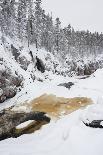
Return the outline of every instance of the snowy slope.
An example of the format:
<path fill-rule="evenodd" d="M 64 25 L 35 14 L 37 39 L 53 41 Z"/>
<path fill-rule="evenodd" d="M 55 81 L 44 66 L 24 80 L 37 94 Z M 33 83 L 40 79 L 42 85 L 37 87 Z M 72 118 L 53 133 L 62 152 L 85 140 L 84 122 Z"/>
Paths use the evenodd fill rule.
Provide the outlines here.
<path fill-rule="evenodd" d="M 30 86 L 31 85 L 27 86 L 26 91 L 28 91 L 27 96 L 24 94 L 19 101 L 23 101 L 25 99 L 31 99 L 34 97 L 38 96 L 43 93 L 52 93 L 57 95 L 58 96 L 72 97 L 75 96 L 84 96 L 91 97 L 95 103 L 95 104 L 84 109 L 79 110 L 69 115 L 62 117 L 60 120 L 56 121 L 51 121 L 51 123 L 42 127 L 42 129 L 32 134 L 28 135 L 23 135 L 20 137 L 16 139 L 11 138 L 0 142 L 0 153 L 3 155 L 34 155 L 32 154 L 41 155 L 45 155 L 43 154 L 52 155 L 63 155 L 61 154 L 70 155 L 92 155 L 90 154 L 97 155 L 102 155 L 103 153 L 103 146 L 102 148 L 103 140 L 103 130 L 101 129 L 94 129 L 87 127 L 83 124 L 82 120 L 86 118 L 94 119 L 103 119 L 103 109 L 102 111 L 103 104 L 103 100 L 101 99 L 100 98 L 98 103 L 98 98 L 102 97 L 103 93 L 103 87 L 102 83 L 103 75 L 103 69 L 98 71 L 88 79 L 81 80 L 74 78 L 64 78 L 60 76 L 55 75 L 51 81 L 46 81 L 42 83 L 41 83 L 37 81 L 34 85 Z M 63 82 L 64 81 L 71 81 L 75 83 L 75 85 L 69 90 L 63 87 L 58 87 L 57 84 Z"/>
<path fill-rule="evenodd" d="M 76 77 L 73 78 L 60 76 L 61 75 L 54 74 L 54 64 L 59 62 L 49 53 L 42 49 L 37 54 L 47 65 L 47 69 L 45 73 L 42 73 L 35 69 L 33 63 L 29 54 L 29 51 L 30 50 L 34 51 L 34 57 L 36 54 L 35 46 L 31 46 L 28 51 L 28 49 L 24 43 L 23 47 L 21 49 L 21 54 L 27 58 L 30 63 L 28 67 L 27 71 L 21 68 L 20 64 L 16 61 L 12 55 L 10 48 L 11 44 L 15 44 L 12 42 L 7 37 L 5 41 L 5 46 L 0 44 L 1 51 L 0 55 L 4 60 L 4 67 L 2 64 L 2 70 L 6 66 L 11 69 L 13 74 L 15 74 L 15 70 L 20 75 L 22 75 L 24 80 L 23 82 L 24 84 L 22 90 L 13 98 L 8 100 L 0 105 L 0 110 L 15 104 L 19 104 L 24 102 L 28 99 L 28 102 L 37 97 L 45 93 L 50 94 L 54 94 L 61 97 L 90 97 L 94 102 L 93 106 L 89 106 L 85 109 L 81 109 L 69 115 L 63 116 L 60 120 L 54 121 L 56 120 L 51 120 L 50 124 L 44 126 L 38 131 L 32 134 L 28 135 L 23 135 L 16 139 L 11 138 L 0 142 L 0 155 L 59 155 L 99 155 L 103 155 L 103 146 L 102 148 L 103 140 L 103 129 L 93 129 L 85 126 L 82 121 L 87 119 L 91 121 L 95 119 L 103 119 L 103 97 L 102 99 L 103 93 L 103 69 L 98 70 L 90 77 L 86 79 L 80 79 Z M 64 87 L 57 86 L 60 84 L 66 82 L 73 82 L 74 84 L 70 90 Z M 35 74 L 37 80 L 33 81 L 31 77 L 31 73 Z M 21 47 L 20 42 L 14 46 L 18 49 Z M 22 110 L 27 111 L 30 109 L 24 109 L 24 107 L 21 107 Z M 58 68 L 60 69 L 60 65 Z M 42 81 L 41 83 L 40 78 Z"/>
<path fill-rule="evenodd" d="M 3 60 L 3 65 L 7 67 L 11 70 L 13 74 L 15 74 L 15 70 L 19 75 L 22 75 L 24 79 L 25 83 L 30 82 L 31 78 L 31 74 L 35 75 L 36 76 L 37 74 L 37 78 L 41 77 L 41 79 L 49 75 L 47 74 L 51 73 L 47 71 L 50 71 L 53 73 L 55 73 L 55 69 L 58 68 L 59 74 L 61 69 L 60 67 L 60 63 L 57 58 L 56 58 L 49 52 L 47 52 L 43 49 L 36 50 L 35 45 L 31 45 L 28 49 L 27 42 L 22 43 L 22 46 L 21 43 L 19 41 L 15 41 L 8 38 L 9 37 L 4 37 L 2 40 L 2 36 L 1 34 L 0 41 L 0 58 L 4 59 Z M 21 58 L 22 57 L 26 57 L 25 58 L 29 63 L 29 64 L 26 71 L 22 68 L 20 63 L 17 58 L 15 61 L 15 58 L 12 52 L 12 47 L 11 49 L 12 44 L 14 49 L 15 48 L 19 53 Z M 39 72 L 38 71 L 35 67 L 35 58 L 36 56 L 43 61 L 44 64 L 46 68 L 46 73 L 44 75 Z M 33 63 L 32 58 L 30 54 L 30 52 L 31 50 L 34 58 L 34 62 Z M 1 70 L 1 66 L 0 68 Z"/>
<path fill-rule="evenodd" d="M 12 76 L 20 76 L 23 80 L 20 88 L 21 92 L 18 92 L 16 96 L 12 99 L 6 101 L 0 105 L 0 109 L 22 102 L 29 99 L 30 100 L 35 97 L 40 95 L 44 92 L 46 92 L 51 82 L 49 81 L 56 81 L 52 79 L 57 79 L 58 82 L 58 77 L 59 77 L 63 79 L 63 77 L 59 75 L 57 78 L 56 74 L 61 74 L 61 65 L 57 58 L 53 57 L 55 56 L 49 52 L 48 52 L 43 49 L 36 50 L 35 45 L 31 45 L 28 49 L 27 42 L 22 43 L 22 45 L 19 41 L 15 40 L 11 40 L 9 37 L 3 36 L 0 32 L 0 59 L 2 60 L 2 64 L 0 64 L 0 70 L 6 71 L 7 69 L 11 71 Z M 39 72 L 35 65 L 36 62 L 35 61 L 36 56 L 44 62 L 45 68 L 46 69 L 44 73 Z M 22 58 L 25 58 L 28 63 L 27 70 L 23 69 L 19 61 L 18 62 L 18 58 Z M 13 50 L 20 53 L 17 59 L 15 55 L 14 55 Z M 35 86 L 38 90 L 40 89 L 40 91 L 32 92 L 32 88 L 34 88 Z M 30 54 L 30 51 L 32 51 L 32 52 L 34 60 L 33 62 L 32 58 Z M 27 92 L 30 92 L 31 95 L 28 95 Z M 47 86 L 45 88 L 45 84 L 46 82 Z M 25 62 L 23 62 L 23 63 L 25 67 Z M 44 82 L 43 84 L 41 83 Z"/>
<path fill-rule="evenodd" d="M 40 130 L 33 134 L 29 135 L 24 135 L 16 139 L 9 139 L 0 142 L 0 153 L 3 155 L 30 155 L 28 154 L 33 155 L 33 154 L 40 155 L 48 154 L 49 155 L 63 155 L 61 154 L 70 155 L 83 155 L 81 154 L 88 155 L 92 155 L 90 154 L 97 155 L 101 155 L 103 154 L 103 150 L 102 146 L 103 142 L 103 131 L 99 129 L 94 129 L 88 128 L 82 123 L 80 118 L 83 111 L 78 111 L 74 113 L 63 118 L 57 122 L 52 122 L 48 125 L 47 125 Z"/>

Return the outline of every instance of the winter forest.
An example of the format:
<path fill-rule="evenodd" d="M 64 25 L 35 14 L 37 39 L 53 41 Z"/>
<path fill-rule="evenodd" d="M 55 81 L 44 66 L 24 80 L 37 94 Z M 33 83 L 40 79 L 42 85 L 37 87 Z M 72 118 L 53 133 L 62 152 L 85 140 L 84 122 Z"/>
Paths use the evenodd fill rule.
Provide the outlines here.
<path fill-rule="evenodd" d="M 102 26 L 103 26 L 101 14 L 103 14 L 103 9 L 100 8 L 103 6 L 103 0 L 35 0 L 0 0 L 0 155 L 103 155 L 103 31 Z M 68 24 L 62 25 L 68 17 Z M 50 7 L 52 4 L 54 9 L 51 13 Z M 57 9 L 59 5 L 61 6 L 60 11 Z M 48 4 L 48 8 L 46 8 L 46 1 Z M 84 29 L 86 25 L 88 30 Z M 72 24 L 75 19 L 74 26 Z M 98 32 L 94 31 L 98 28 Z M 95 30 L 91 32 L 90 29 Z"/>
<path fill-rule="evenodd" d="M 77 73 L 75 74 L 80 75 L 87 75 L 92 73 L 97 69 L 103 67 L 102 65 L 102 61 L 101 56 L 102 58 L 103 44 L 103 33 L 99 34 L 98 32 L 92 33 L 87 30 L 88 31 L 75 31 L 73 27 L 70 24 L 66 27 L 62 28 L 60 19 L 58 17 L 54 20 L 53 21 L 52 14 L 53 13 L 50 13 L 46 14 L 44 9 L 42 9 L 42 1 L 40 0 L 35 0 L 37 1 L 31 0 L 1 0 L 0 3 L 0 23 L 1 31 L 4 33 L 2 34 L 10 37 L 11 38 L 23 42 L 27 41 L 28 47 L 33 44 L 35 44 L 37 51 L 41 48 L 43 48 L 47 51 L 51 52 L 52 53 L 57 57 L 59 58 L 63 65 L 64 66 L 68 67 L 66 74 L 72 73 L 71 74 Z"/>

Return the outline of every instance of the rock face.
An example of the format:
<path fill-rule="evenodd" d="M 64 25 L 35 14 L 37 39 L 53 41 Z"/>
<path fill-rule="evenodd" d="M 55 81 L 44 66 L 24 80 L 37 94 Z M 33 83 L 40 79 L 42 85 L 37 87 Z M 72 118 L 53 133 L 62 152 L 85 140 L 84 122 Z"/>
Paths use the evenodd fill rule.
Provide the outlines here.
<path fill-rule="evenodd" d="M 103 120 L 93 120 L 92 122 L 88 123 L 83 122 L 86 126 L 94 128 L 103 128 L 103 122 L 102 124 Z"/>
<path fill-rule="evenodd" d="M 17 89 L 16 88 L 20 86 L 23 79 L 21 79 L 23 78 L 18 76 L 14 75 L 16 76 L 12 75 L 13 74 L 9 71 L 11 70 L 5 69 L 7 70 L 1 70 L 0 73 L 0 103 L 4 102 L 6 99 L 14 97 L 16 95 Z"/>
<path fill-rule="evenodd" d="M 36 58 L 36 65 L 37 69 L 43 73 L 45 72 L 45 66 L 42 60 L 37 57 Z"/>
<path fill-rule="evenodd" d="M 63 86 L 69 89 L 75 84 L 71 82 L 67 82 L 69 83 L 64 83 L 57 85 L 59 86 Z"/>
<path fill-rule="evenodd" d="M 23 70 L 24 69 L 26 71 L 28 67 L 28 65 L 31 63 L 25 58 L 27 57 L 23 56 L 20 55 L 17 60 Z"/>
<path fill-rule="evenodd" d="M 1 95 L 0 98 L 0 103 L 2 103 L 6 100 L 6 96 L 5 95 Z"/>
<path fill-rule="evenodd" d="M 11 98 L 15 96 L 16 94 L 16 88 L 11 87 L 13 86 L 10 87 L 10 86 L 5 88 L 4 87 L 3 92 L 6 97 L 7 98 Z"/>
<path fill-rule="evenodd" d="M 19 49 L 16 49 L 12 44 L 11 47 L 11 51 L 16 61 L 19 56 L 20 54 L 21 53 L 17 50 Z"/>
<path fill-rule="evenodd" d="M 15 96 L 17 91 L 17 86 L 18 88 L 21 84 L 23 80 L 23 78 L 17 74 L 18 73 L 12 74 L 12 73 L 10 69 L 11 68 L 8 68 L 4 62 L 6 61 L 2 59 L 4 58 L 0 58 L 0 103 L 4 102 L 6 99 L 11 98 Z M 13 46 L 12 44 L 11 46 L 13 54 L 17 52 L 17 51 Z M 14 56 L 17 57 L 17 55 Z"/>
<path fill-rule="evenodd" d="M 11 50 L 12 54 L 17 62 L 20 64 L 21 68 L 25 70 L 26 71 L 28 67 L 28 66 L 30 63 L 26 58 L 26 57 L 21 55 L 20 51 L 17 49 L 12 45 L 11 46 Z"/>
<path fill-rule="evenodd" d="M 16 112 L 12 111 L 9 109 L 5 110 L 4 110 L 0 112 L 0 140 L 1 140 L 12 137 L 17 137 L 18 135 L 17 133 L 17 136 L 15 130 L 16 126 L 17 126 L 22 123 L 29 120 L 34 120 L 38 122 L 42 122 L 44 121 L 48 123 L 50 122 L 50 118 L 46 117 L 44 112 L 31 112 L 27 113 L 23 112 Z"/>

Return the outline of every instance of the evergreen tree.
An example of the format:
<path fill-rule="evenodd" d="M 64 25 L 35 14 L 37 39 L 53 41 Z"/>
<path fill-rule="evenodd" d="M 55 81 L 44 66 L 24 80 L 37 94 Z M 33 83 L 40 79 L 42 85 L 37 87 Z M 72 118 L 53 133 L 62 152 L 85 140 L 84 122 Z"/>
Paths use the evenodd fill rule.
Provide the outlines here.
<path fill-rule="evenodd" d="M 39 46 L 40 47 L 41 42 L 40 37 L 41 39 L 42 24 L 42 11 L 41 4 L 41 0 L 36 0 L 35 5 L 36 3 L 35 10 L 35 40 L 37 51 Z"/>
<path fill-rule="evenodd" d="M 35 44 L 37 49 L 44 47 L 47 51 L 49 51 L 53 53 L 55 52 L 62 56 L 65 59 L 66 56 L 72 57 L 75 61 L 85 57 L 87 58 L 92 55 L 92 56 L 96 57 L 97 55 L 102 53 L 103 49 L 103 35 L 102 33 L 100 34 L 96 32 L 92 33 L 88 31 L 76 31 L 72 28 L 70 24 L 66 27 L 63 30 L 61 27 L 61 23 L 59 19 L 60 18 L 56 18 L 55 24 L 54 22 L 51 15 L 44 12 L 46 11 L 42 9 L 41 5 L 42 1 L 40 0 L 29 0 L 17 0 L 19 1 L 13 0 L 0 0 L 0 27 L 3 34 L 8 35 L 12 38 L 19 38 L 21 42 L 25 40 L 26 41 L 28 42 L 28 46 L 29 48 L 30 44 Z M 35 2 L 35 7 L 34 5 Z"/>
<path fill-rule="evenodd" d="M 68 52 L 70 52 L 71 40 L 71 25 L 69 24 L 67 28 L 64 29 L 64 34 L 67 40 L 67 48 Z"/>
<path fill-rule="evenodd" d="M 11 0 L 10 3 L 10 8 L 11 16 L 9 17 L 10 19 L 10 35 L 11 37 L 15 37 L 17 35 L 16 30 L 17 30 L 16 27 L 16 23 L 17 25 L 16 20 L 16 13 L 15 9 L 16 11 L 15 6 L 15 0 Z"/>
<path fill-rule="evenodd" d="M 19 3 L 18 7 L 17 22 L 18 36 L 18 37 L 21 41 L 25 38 L 27 38 L 27 15 L 26 17 L 27 11 L 27 5 L 26 0 L 19 0 L 18 5 Z"/>
<path fill-rule="evenodd" d="M 33 23 L 34 21 L 33 10 L 34 12 L 33 7 L 33 0 L 28 0 L 27 3 L 27 32 L 28 42 L 28 46 L 29 48 L 29 44 L 33 43 Z"/>
<path fill-rule="evenodd" d="M 53 52 L 53 25 L 52 16 L 51 18 L 49 14 L 47 15 L 44 14 L 43 16 L 43 20 L 42 24 L 43 22 L 42 31 L 42 37 L 41 35 L 42 44 L 41 45 L 45 47 L 46 50 L 51 52 L 52 50 Z"/>
<path fill-rule="evenodd" d="M 0 11 L 1 16 L 0 17 L 1 17 L 0 24 L 1 25 L 3 30 L 5 33 L 6 34 L 8 35 L 9 34 L 10 22 L 9 18 L 11 17 L 10 6 L 10 0 L 2 0 L 0 4 L 1 8 L 1 13 Z"/>
<path fill-rule="evenodd" d="M 55 29 L 55 35 L 54 33 L 55 37 L 55 46 L 57 53 L 59 50 L 59 45 L 60 33 L 60 29 L 61 23 L 59 19 L 60 18 L 56 18 Z"/>

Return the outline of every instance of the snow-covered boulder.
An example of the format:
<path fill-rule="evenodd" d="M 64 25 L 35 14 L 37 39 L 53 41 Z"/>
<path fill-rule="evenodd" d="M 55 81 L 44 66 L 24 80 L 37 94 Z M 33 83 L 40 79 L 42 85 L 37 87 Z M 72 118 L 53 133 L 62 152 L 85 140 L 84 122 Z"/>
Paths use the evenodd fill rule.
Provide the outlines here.
<path fill-rule="evenodd" d="M 41 112 L 36 112 L 38 111 L 32 112 L 28 112 L 28 113 L 16 111 L 15 112 L 13 111 L 12 110 L 13 107 L 12 107 L 8 109 L 6 109 L 0 112 L 0 125 L 1 123 L 0 130 L 0 140 L 1 140 L 11 137 L 17 137 L 25 133 L 25 130 L 21 132 L 17 133 L 19 132 L 16 132 L 16 127 L 22 123 L 23 123 L 29 120 L 34 120 L 38 123 L 36 124 L 35 123 L 33 127 L 33 124 L 26 129 L 26 131 L 32 129 L 33 129 L 34 126 L 35 130 L 37 130 L 37 126 L 35 125 L 40 125 L 38 126 L 42 125 L 41 126 L 43 125 L 43 121 L 45 121 L 45 124 L 50 122 L 50 118 L 45 115 L 45 113 Z"/>
<path fill-rule="evenodd" d="M 19 87 L 21 85 L 22 79 L 20 76 L 14 75 L 12 74 L 11 70 L 4 66 L 1 71 L 1 67 L 0 70 L 0 103 L 4 102 L 6 99 L 11 98 L 15 96 L 17 91 L 16 87 Z"/>
<path fill-rule="evenodd" d="M 16 95 L 16 91 L 17 91 L 15 86 L 7 86 L 7 87 L 3 89 L 3 93 L 6 97 L 7 98 L 11 98 L 15 96 Z"/>
<path fill-rule="evenodd" d="M 68 88 L 69 89 L 75 84 L 73 82 L 70 82 L 66 83 L 62 83 L 57 86 L 62 86 Z"/>
<path fill-rule="evenodd" d="M 96 104 L 95 104 L 91 106 L 86 109 L 83 115 L 83 121 L 85 125 L 90 127 L 97 128 L 103 128 L 103 97 L 99 97 Z"/>
<path fill-rule="evenodd" d="M 20 55 L 17 60 L 23 70 L 24 68 L 25 72 L 27 70 L 30 63 L 31 62 L 27 60 L 25 56 Z"/>
<path fill-rule="evenodd" d="M 3 103 L 6 99 L 6 97 L 3 93 L 0 97 L 0 103 Z"/>

